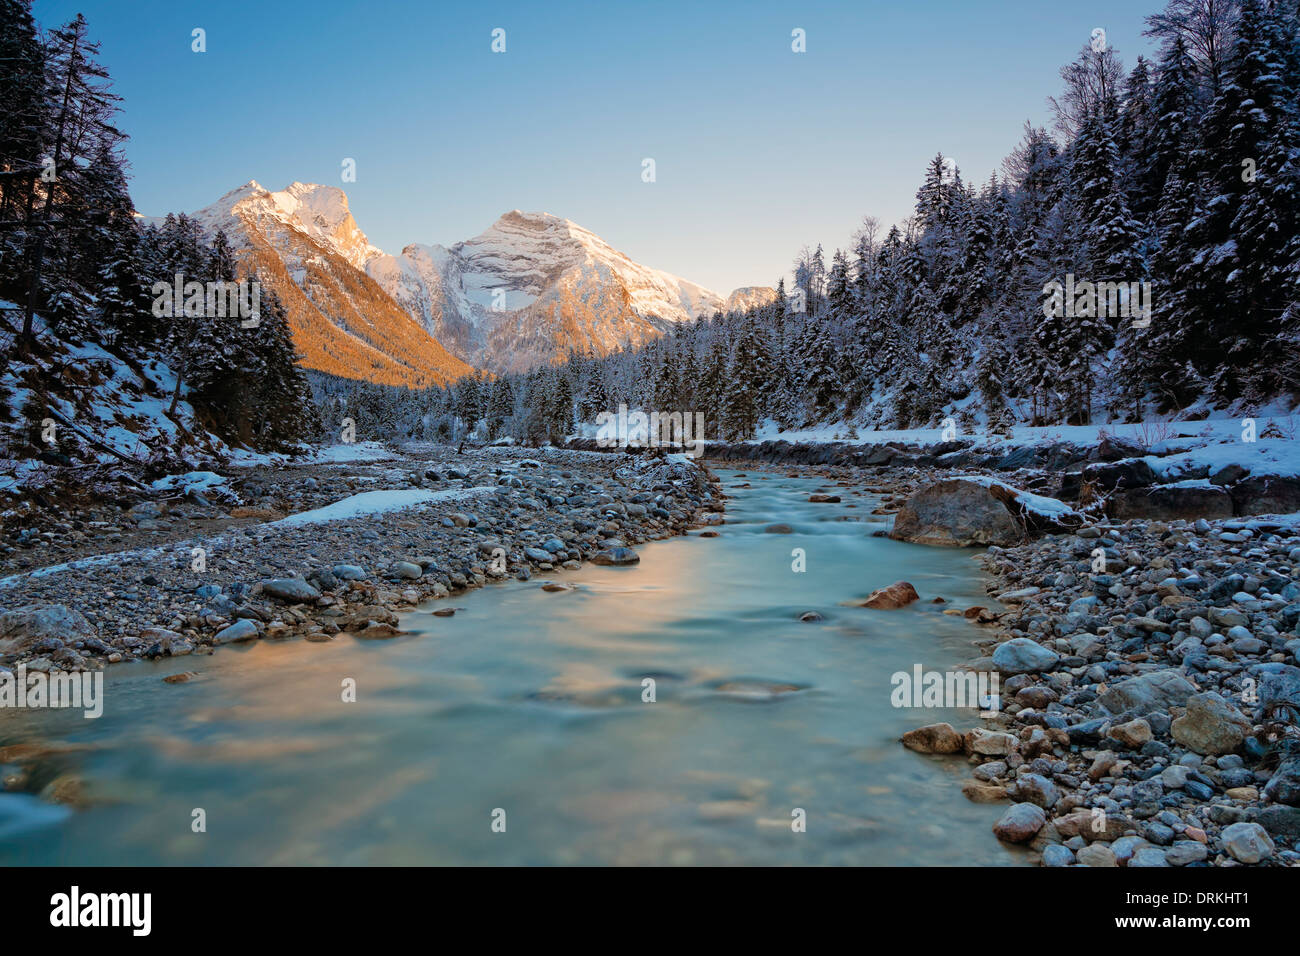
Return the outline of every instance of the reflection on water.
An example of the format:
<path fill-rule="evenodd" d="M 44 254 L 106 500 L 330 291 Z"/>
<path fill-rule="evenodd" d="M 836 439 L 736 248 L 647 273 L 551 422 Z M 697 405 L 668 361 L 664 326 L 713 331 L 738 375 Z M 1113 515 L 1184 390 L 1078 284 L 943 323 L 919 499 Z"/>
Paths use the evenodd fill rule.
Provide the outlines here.
<path fill-rule="evenodd" d="M 41 762 L 38 774 L 81 776 L 91 806 L 73 813 L 19 796 L 0 794 L 0 864 L 1004 864 L 1017 862 L 990 834 L 999 807 L 969 804 L 959 793 L 965 762 L 912 755 L 896 742 L 903 730 L 941 718 L 971 726 L 975 713 L 893 709 L 889 675 L 915 665 L 941 670 L 972 656 L 973 626 L 927 602 L 939 594 L 960 608 L 985 599 L 970 553 L 907 545 L 869 536 L 886 521 L 869 515 L 876 499 L 839 488 L 843 504 L 808 504 L 818 481 L 721 472 L 729 492 L 728 523 L 716 538 L 692 536 L 646 545 L 636 568 L 588 567 L 558 576 L 578 589 L 546 594 L 538 581 L 501 584 L 456 599 L 464 609 L 451 619 L 416 610 L 404 623 L 415 634 L 387 641 L 265 642 L 220 650 L 216 655 L 109 669 L 104 717 L 85 721 L 79 714 L 0 712 L 0 741 L 49 740 L 91 745 Z M 879 612 L 839 605 L 899 579 L 911 580 L 925 600 L 904 610 Z M 159 678 L 181 670 L 198 670 L 201 679 L 172 686 Z M 207 833 L 190 830 L 195 808 L 206 812 Z M 357 702 L 343 703 L 342 684 L 355 679 Z M 806 812 L 807 832 L 792 832 L 794 810 Z M 796 547 L 806 554 L 806 572 L 792 571 Z M 491 827 L 497 809 L 505 810 L 505 833 Z M 797 620 L 808 609 L 824 615 L 817 624 Z M 779 521 L 793 533 L 764 533 Z"/>

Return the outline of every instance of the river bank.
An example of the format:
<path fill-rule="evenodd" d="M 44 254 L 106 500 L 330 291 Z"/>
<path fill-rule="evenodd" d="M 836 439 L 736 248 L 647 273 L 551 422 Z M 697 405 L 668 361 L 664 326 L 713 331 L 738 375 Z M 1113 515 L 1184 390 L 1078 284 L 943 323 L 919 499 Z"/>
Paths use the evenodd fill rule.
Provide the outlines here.
<path fill-rule="evenodd" d="M 397 614 L 426 600 L 448 598 L 492 580 L 596 563 L 635 563 L 637 543 L 682 533 L 698 521 L 721 521 L 718 493 L 707 473 L 686 460 L 548 450 L 489 449 L 458 454 L 454 449 L 431 446 L 384 453 L 378 460 L 354 460 L 179 476 L 138 501 L 104 503 L 89 513 L 64 514 L 30 507 L 6 525 L 6 576 L 0 578 L 0 667 L 73 671 L 138 659 L 210 653 L 221 644 L 295 637 L 324 641 L 343 630 L 377 638 L 396 635 Z"/>
<path fill-rule="evenodd" d="M 1035 860 L 1049 866 L 1300 865 L 1300 634 L 1300 515 L 1180 520 L 1112 519 L 1096 510 L 1075 533 L 1049 535 L 1011 547 L 990 547 L 980 558 L 989 576 L 990 607 L 952 609 L 988 629 L 972 634 L 982 656 L 953 664 L 957 669 L 997 673 L 1001 680 L 1000 713 L 981 719 L 972 712 L 960 729 L 944 722 L 916 728 L 903 737 L 904 746 L 921 753 L 965 758 L 972 774 L 961 789 L 975 803 L 1011 804 L 994 829 L 1000 840 L 1029 847 Z M 915 490 L 950 476 L 951 469 L 908 465 L 870 468 L 746 460 L 750 467 L 824 476 L 830 484 L 849 485 L 865 476 L 885 497 L 878 513 L 895 513 Z M 1020 486 L 1043 488 L 1055 476 L 1021 472 Z"/>

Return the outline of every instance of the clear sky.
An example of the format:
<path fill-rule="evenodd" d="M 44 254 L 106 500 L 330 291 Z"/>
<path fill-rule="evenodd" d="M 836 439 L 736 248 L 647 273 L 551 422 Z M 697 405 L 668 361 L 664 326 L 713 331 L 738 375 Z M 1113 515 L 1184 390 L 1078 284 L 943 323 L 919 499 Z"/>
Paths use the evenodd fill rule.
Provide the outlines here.
<path fill-rule="evenodd" d="M 479 233 L 507 210 L 546 211 L 575 220 L 639 262 L 677 274 L 725 294 L 737 285 L 773 285 L 803 244 L 845 247 L 864 214 L 892 223 L 910 214 L 925 164 L 938 151 L 955 158 L 967 181 L 983 182 L 1019 139 L 1023 122 L 1050 123 L 1046 97 L 1060 91 L 1058 71 L 1101 26 L 1128 66 L 1151 47 L 1140 31 L 1161 0 L 847 0 L 843 2 L 440 2 L 436 0 L 206 0 L 35 0 L 34 13 L 44 28 L 84 12 L 123 103 L 134 200 L 145 214 L 198 209 L 251 178 L 278 190 L 295 180 L 340 185 L 347 191 L 354 216 L 374 244 L 394 253 L 410 242 L 451 244 Z M 207 53 L 190 51 L 195 27 L 206 30 Z M 493 28 L 506 30 L 506 53 L 491 52 Z M 806 31 L 806 53 L 792 53 L 791 30 Z M 356 160 L 356 182 L 340 181 L 343 159 Z M 655 159 L 656 182 L 642 182 L 642 159 Z"/>

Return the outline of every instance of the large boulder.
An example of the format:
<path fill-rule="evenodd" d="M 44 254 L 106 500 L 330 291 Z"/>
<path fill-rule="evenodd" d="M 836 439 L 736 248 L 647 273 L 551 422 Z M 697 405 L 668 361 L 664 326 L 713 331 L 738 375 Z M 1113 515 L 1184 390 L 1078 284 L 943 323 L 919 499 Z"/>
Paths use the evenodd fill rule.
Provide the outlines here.
<path fill-rule="evenodd" d="M 1300 511 L 1300 478 L 1292 476 L 1262 475 L 1253 475 L 1238 482 L 1231 487 L 1230 492 L 1236 515 L 1288 514 Z"/>
<path fill-rule="evenodd" d="M 1233 498 L 1223 489 L 1201 480 L 1116 491 L 1106 502 L 1106 516 L 1116 520 L 1139 518 L 1165 521 L 1231 518 L 1234 513 Z"/>
<path fill-rule="evenodd" d="M 898 540 L 931 545 L 959 547 L 1015 544 L 1035 534 L 1046 532 L 1062 532 L 1080 526 L 1083 518 L 1062 502 L 1020 490 L 997 480 L 976 476 L 960 476 L 933 483 L 914 494 L 897 514 L 890 537 Z"/>
<path fill-rule="evenodd" d="M 16 653 L 24 651 L 44 639 L 51 638 L 67 643 L 98 636 L 95 626 L 80 612 L 62 605 L 30 605 L 17 608 L 0 614 L 0 653 Z"/>

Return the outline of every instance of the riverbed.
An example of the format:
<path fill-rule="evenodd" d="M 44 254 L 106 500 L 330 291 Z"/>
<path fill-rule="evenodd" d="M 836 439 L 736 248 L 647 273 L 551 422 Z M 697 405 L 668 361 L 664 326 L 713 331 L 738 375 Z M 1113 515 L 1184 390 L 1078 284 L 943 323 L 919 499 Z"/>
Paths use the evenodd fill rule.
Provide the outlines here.
<path fill-rule="evenodd" d="M 894 708 L 889 677 L 897 671 L 944 670 L 976 656 L 977 626 L 942 609 L 988 603 L 973 552 L 927 548 L 871 536 L 891 519 L 870 514 L 878 499 L 862 491 L 768 473 L 722 471 L 728 516 L 717 537 L 687 536 L 645 544 L 637 567 L 594 567 L 505 582 L 427 605 L 404 618 L 407 635 L 375 642 L 341 634 L 329 643 L 266 640 L 218 650 L 214 655 L 121 665 L 105 674 L 105 716 L 92 721 L 70 712 L 0 712 L 0 741 L 52 740 L 81 747 L 38 764 L 42 776 L 74 775 L 84 782 L 85 809 L 59 808 L 26 795 L 0 794 L 0 864 L 352 865 L 417 864 L 660 864 L 1003 865 L 1021 862 L 989 829 L 1003 807 L 970 803 L 960 794 L 965 762 L 914 754 L 897 743 L 904 730 L 944 719 L 963 729 L 978 723 L 975 711 Z M 900 579 L 912 582 L 923 599 L 903 609 L 879 612 L 840 604 Z M 809 503 L 818 489 L 842 495 L 841 503 Z M 188 683 L 163 684 L 163 675 L 197 671 Z M 570 591 L 543 592 L 547 580 L 574 585 Z"/>

